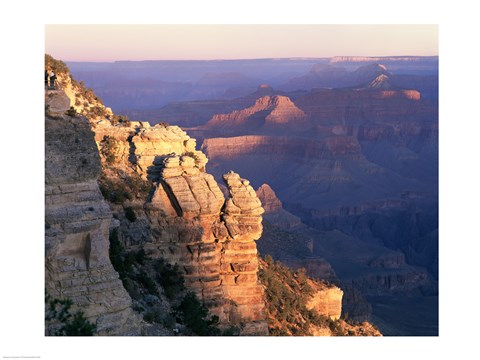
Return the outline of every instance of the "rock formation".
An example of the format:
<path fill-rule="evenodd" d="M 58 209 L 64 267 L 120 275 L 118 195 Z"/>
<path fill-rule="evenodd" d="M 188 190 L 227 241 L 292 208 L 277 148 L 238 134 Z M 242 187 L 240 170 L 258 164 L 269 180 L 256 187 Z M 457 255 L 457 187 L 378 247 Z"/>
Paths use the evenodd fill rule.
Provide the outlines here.
<path fill-rule="evenodd" d="M 88 121 L 83 117 L 73 117 L 49 113 L 45 118 L 45 274 L 45 284 L 47 292 L 54 298 L 70 298 L 84 313 L 88 320 L 96 324 L 98 335 L 134 335 L 140 333 L 140 321 L 134 314 L 131 308 L 131 300 L 118 277 L 110 262 L 108 252 L 109 244 L 108 240 L 112 214 L 99 189 L 97 182 L 101 170 L 99 156 Z M 64 110 L 69 108 L 65 102 L 66 95 L 60 90 L 46 93 L 46 104 L 57 113 L 61 108 L 62 103 Z"/>
<path fill-rule="evenodd" d="M 186 284 L 209 308 L 211 313 L 218 316 L 222 327 L 234 326 L 241 328 L 241 333 L 249 335 L 264 335 L 268 333 L 263 308 L 263 289 L 257 282 L 257 252 L 255 242 L 261 236 L 263 208 L 249 182 L 233 172 L 223 176 L 229 195 L 226 199 L 212 175 L 205 172 L 207 158 L 202 152 L 196 150 L 196 142 L 177 126 L 157 125 L 151 128 L 146 124 L 133 122 L 128 126 L 112 126 L 108 121 L 95 122 L 95 139 L 103 160 L 105 174 L 115 177 L 118 171 L 124 174 L 137 174 L 153 183 L 153 188 L 147 200 L 133 200 L 127 204 L 134 209 L 138 220 L 133 223 L 123 219 L 123 215 L 119 215 L 123 240 L 128 249 L 143 248 L 150 259 L 163 258 L 173 264 L 178 264 L 185 275 Z M 106 157 L 107 151 L 115 162 L 109 164 Z M 115 212 L 121 214 L 123 210 L 119 209 Z"/>
<path fill-rule="evenodd" d="M 263 290 L 257 281 L 258 262 L 255 242 L 262 234 L 261 217 L 263 209 L 253 189 L 245 179 L 234 173 L 228 173 L 223 177 L 229 192 L 229 199 L 225 199 L 213 176 L 204 172 L 204 164 L 196 162 L 194 158 L 187 155 L 167 155 L 162 162 L 151 199 L 145 206 L 144 210 L 138 209 L 139 214 L 144 211 L 149 223 L 150 236 L 144 243 L 133 235 L 129 238 L 131 245 L 141 244 L 150 258 L 164 257 L 169 262 L 178 264 L 185 273 L 186 287 L 194 290 L 197 295 L 209 308 L 211 312 L 219 317 L 221 326 L 234 326 L 241 327 L 241 333 L 249 335 L 264 335 L 268 333 L 264 316 Z"/>
<path fill-rule="evenodd" d="M 269 221 L 271 224 L 276 226 L 282 229 L 289 229 L 297 227 L 301 225 L 301 222 L 300 218 L 284 210 L 281 202 L 276 195 L 272 188 L 268 184 L 264 184 L 258 188 L 256 192 L 258 197 L 262 203 L 263 207 L 265 211 L 265 219 Z"/>
<path fill-rule="evenodd" d="M 64 114 L 70 107 L 70 100 L 63 90 L 49 90 L 45 92 L 45 100 L 46 110 L 51 114 Z"/>
<path fill-rule="evenodd" d="M 227 114 L 214 115 L 210 121 L 206 125 L 207 128 L 215 129 L 219 128 L 225 130 L 251 130 L 261 128 L 265 126 L 280 125 L 291 125 L 301 123 L 305 121 L 306 117 L 303 111 L 297 108 L 289 98 L 285 96 L 276 95 L 272 96 L 265 96 L 257 99 L 253 106 Z"/>
<path fill-rule="evenodd" d="M 342 303 L 343 291 L 339 288 L 335 286 L 328 286 L 317 282 L 314 286 L 315 292 L 312 298 L 308 301 L 306 305 L 307 309 L 314 309 L 318 313 L 322 315 L 326 316 L 334 320 L 339 320 L 342 313 Z"/>
<path fill-rule="evenodd" d="M 159 125 L 151 128 L 146 124 L 134 123 L 129 126 L 113 126 L 107 121 L 91 120 L 92 126 L 82 117 L 72 118 L 62 115 L 62 121 L 47 117 L 47 177 L 46 200 L 48 289 L 55 296 L 71 298 L 75 304 L 84 310 L 88 318 L 97 321 L 99 334 L 124 334 L 135 331 L 131 302 L 108 258 L 108 232 L 111 221 L 111 211 L 103 200 L 96 182 L 100 172 L 99 150 L 106 173 L 112 175 L 115 168 L 129 174 L 136 173 L 151 180 L 155 186 L 147 203 L 134 200 L 131 204 L 140 218 L 138 224 L 126 225 L 120 217 L 120 225 L 126 245 L 133 248 L 141 246 L 152 259 L 162 257 L 172 264 L 178 263 L 185 274 L 186 283 L 220 320 L 222 327 L 239 326 L 243 335 L 268 335 L 264 312 L 263 289 L 257 282 L 258 263 L 255 242 L 262 234 L 261 216 L 263 209 L 250 183 L 233 172 L 223 177 L 230 196 L 226 200 L 212 175 L 205 173 L 207 159 L 202 152 L 195 150 L 196 142 L 178 127 Z M 63 109 L 56 105 L 61 101 L 50 93 L 46 102 L 59 111 L 67 110 L 66 96 L 62 93 Z M 57 149 L 69 133 L 72 139 L 65 148 Z M 107 165 L 107 150 L 114 161 L 114 165 Z M 137 322 L 136 331 L 140 329 Z"/>
<path fill-rule="evenodd" d="M 390 84 L 388 75 L 384 74 L 380 74 L 373 80 L 367 85 L 367 88 L 376 89 L 391 89 L 392 85 Z"/>
<path fill-rule="evenodd" d="M 71 78 L 70 74 L 63 72 L 57 72 L 57 85 L 63 94 L 62 96 L 68 98 L 70 102 L 68 108 L 73 107 L 75 111 L 79 114 L 87 116 L 90 121 L 98 120 L 104 118 L 109 118 L 113 117 L 113 113 L 111 109 L 104 106 L 101 100 L 95 95 L 91 89 L 87 89 Z"/>
<path fill-rule="evenodd" d="M 184 275 L 187 289 L 193 291 L 211 313 L 218 316 L 222 329 L 237 327 L 243 335 L 268 335 L 264 289 L 258 280 L 259 263 L 255 241 L 261 237 L 263 207 L 249 181 L 230 171 L 222 176 L 224 185 L 219 186 L 213 176 L 206 172 L 207 156 L 196 148 L 196 141 L 177 126 L 159 125 L 152 127 L 142 122 L 116 123 L 114 114 L 103 106 L 100 100 L 74 82 L 65 74 L 57 74 L 64 89 L 45 93 L 49 112 L 46 117 L 46 200 L 46 288 L 51 297 L 72 299 L 76 308 L 83 310 L 88 319 L 96 323 L 98 335 L 135 335 L 144 333 L 144 324 L 132 309 L 132 302 L 109 259 L 109 230 L 116 228 L 119 240 L 126 251 L 133 252 L 141 249 L 149 260 L 164 259 L 171 264 L 177 264 Z M 266 96 L 256 102 L 265 124 L 296 124 L 305 120 L 305 114 L 284 96 Z M 337 136 L 318 144 L 312 141 L 312 147 L 301 154 L 313 157 L 328 155 L 358 156 L 358 142 L 349 136 Z M 103 181 L 123 182 L 131 187 L 131 194 L 119 202 L 105 203 L 97 183 L 101 172 Z M 310 307 L 334 319 L 340 315 L 338 296 L 325 289 L 327 297 L 322 301 L 317 295 Z M 261 193 L 270 212 L 281 212 L 281 203 L 269 187 L 264 186 Z M 131 178 L 140 179 L 151 188 L 146 196 L 135 196 L 138 183 L 130 182 Z M 371 266 L 380 266 L 391 262 L 380 259 Z M 273 147 L 278 146 L 261 137 L 259 141 Z M 70 106 L 76 111 L 87 116 L 77 116 Z M 299 151 L 292 144 L 293 155 Z"/>
<path fill-rule="evenodd" d="M 264 209 L 266 213 L 275 212 L 279 211 L 282 207 L 282 203 L 277 197 L 275 193 L 272 189 L 268 184 L 264 184 L 258 188 L 256 192 L 258 196 L 262 203 Z"/>

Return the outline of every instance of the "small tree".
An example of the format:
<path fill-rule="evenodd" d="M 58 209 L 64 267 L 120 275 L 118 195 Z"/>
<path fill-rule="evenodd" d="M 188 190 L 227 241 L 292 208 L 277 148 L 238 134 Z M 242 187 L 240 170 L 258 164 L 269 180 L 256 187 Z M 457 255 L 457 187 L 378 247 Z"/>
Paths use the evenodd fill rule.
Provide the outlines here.
<path fill-rule="evenodd" d="M 219 320 L 217 316 L 209 316 L 207 308 L 199 301 L 194 293 L 190 292 L 189 291 L 178 306 L 174 307 L 174 311 L 177 316 L 179 321 L 185 325 L 197 335 L 202 336 L 211 336 L 220 335 L 220 331 L 217 326 Z"/>
<path fill-rule="evenodd" d="M 104 157 L 106 161 L 109 165 L 113 164 L 116 160 L 116 153 L 118 146 L 117 140 L 111 136 L 105 135 L 103 139 L 100 144 L 101 144 L 101 152 Z"/>
<path fill-rule="evenodd" d="M 125 217 L 131 222 L 135 222 L 137 219 L 135 212 L 132 207 L 129 207 L 125 208 Z"/>
<path fill-rule="evenodd" d="M 161 285 L 164 289 L 165 296 L 171 300 L 175 298 L 181 291 L 185 290 L 184 279 L 183 275 L 180 270 L 178 264 L 173 265 L 169 264 L 162 258 L 161 258 L 156 261 L 155 265 L 155 269 L 157 273 L 157 279 Z"/>
<path fill-rule="evenodd" d="M 77 114 L 76 110 L 75 109 L 72 105 L 69 110 L 67 110 L 66 114 L 71 117 L 75 117 Z"/>

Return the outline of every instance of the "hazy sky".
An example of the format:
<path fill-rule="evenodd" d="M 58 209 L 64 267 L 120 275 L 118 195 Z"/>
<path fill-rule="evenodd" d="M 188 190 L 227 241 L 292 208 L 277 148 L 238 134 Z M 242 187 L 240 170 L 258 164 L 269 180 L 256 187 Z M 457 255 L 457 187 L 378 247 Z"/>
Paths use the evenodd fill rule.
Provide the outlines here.
<path fill-rule="evenodd" d="M 438 55 L 438 25 L 433 25 L 45 25 L 45 52 L 59 59 L 67 61 L 159 60 L 268 58 L 287 57 L 326 57 L 340 55 L 378 56 L 409 55 Z"/>

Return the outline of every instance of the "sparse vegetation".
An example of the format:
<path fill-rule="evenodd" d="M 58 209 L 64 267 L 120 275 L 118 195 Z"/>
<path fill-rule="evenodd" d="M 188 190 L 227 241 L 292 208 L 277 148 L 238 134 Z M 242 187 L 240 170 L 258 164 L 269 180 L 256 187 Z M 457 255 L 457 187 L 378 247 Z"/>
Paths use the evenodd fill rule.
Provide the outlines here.
<path fill-rule="evenodd" d="M 100 189 L 103 195 L 106 200 L 115 204 L 122 204 L 128 200 L 139 199 L 146 200 L 152 187 L 151 181 L 143 179 L 141 176 L 135 173 L 127 174 L 121 170 L 115 179 L 107 176 L 104 172 L 98 181 L 99 183 Z"/>
<path fill-rule="evenodd" d="M 46 323 L 51 325 L 51 332 L 47 335 L 62 336 L 93 336 L 96 331 L 96 326 L 88 321 L 85 317 L 83 311 L 78 311 L 72 314 L 71 309 L 73 302 L 69 299 L 54 299 L 45 292 L 45 302 L 46 306 L 45 313 L 45 319 Z"/>
<path fill-rule="evenodd" d="M 197 298 L 193 292 L 188 292 L 183 298 L 178 305 L 174 307 L 174 313 L 177 317 L 177 321 L 178 321 L 188 327 L 193 333 L 192 335 L 207 336 L 211 336 L 220 335 L 221 333 L 217 326 L 219 318 L 216 315 L 210 316 L 207 309 Z"/>
<path fill-rule="evenodd" d="M 116 152 L 118 149 L 118 141 L 113 137 L 106 135 L 105 135 L 103 139 L 100 143 L 101 147 L 101 153 L 104 157 L 108 165 L 111 165 L 115 163 L 116 159 Z"/>
<path fill-rule="evenodd" d="M 279 336 L 307 336 L 312 335 L 312 331 L 315 327 L 319 328 L 328 329 L 333 336 L 370 336 L 375 335 L 376 328 L 369 323 L 359 324 L 355 324 L 344 319 L 334 320 L 326 316 L 320 314 L 313 309 L 308 310 L 306 306 L 310 296 L 316 291 L 308 283 L 312 281 L 307 276 L 304 269 L 293 271 L 279 262 L 274 260 L 271 256 L 267 255 L 264 261 L 259 260 L 261 264 L 259 273 L 259 277 L 262 283 L 265 287 L 267 311 L 267 318 L 270 335 Z"/>
<path fill-rule="evenodd" d="M 329 328 L 336 325 L 335 321 L 306 308 L 306 304 L 310 296 L 314 294 L 314 289 L 310 286 L 304 269 L 300 269 L 295 272 L 282 264 L 278 261 L 274 261 L 271 256 L 267 255 L 259 273 L 259 278 L 266 288 L 267 318 L 270 334 L 275 336 L 304 335 L 311 335 L 311 324 L 323 328 Z"/>
<path fill-rule="evenodd" d="M 179 268 L 178 264 L 172 265 L 168 263 L 163 259 L 158 259 L 155 264 L 154 267 L 157 273 L 157 279 L 163 288 L 166 296 L 171 300 L 175 298 L 176 295 L 180 293 L 186 289 L 184 285 L 184 279 L 182 274 Z"/>
<path fill-rule="evenodd" d="M 123 115 L 113 115 L 109 120 L 112 125 L 118 125 L 118 124 L 126 127 L 130 127 L 131 126 L 131 122 L 129 118 L 127 116 Z"/>
<path fill-rule="evenodd" d="M 97 105 L 90 110 L 92 114 L 93 114 L 99 117 L 105 117 L 106 115 L 105 107 Z M 96 100 L 100 102 L 100 100 L 99 98 L 95 98 L 99 100 Z"/>
<path fill-rule="evenodd" d="M 71 116 L 69 117 L 73 117 L 77 116 L 77 113 L 74 107 L 72 105 L 68 111 L 67 109 L 66 115 Z"/>
<path fill-rule="evenodd" d="M 183 153 L 183 155 L 188 156 L 192 158 L 196 161 L 198 160 L 198 155 L 196 153 L 192 152 L 187 152 Z"/>
<path fill-rule="evenodd" d="M 184 277 L 178 265 L 170 265 L 163 259 L 152 260 L 147 258 L 143 249 L 136 251 L 127 251 L 120 240 L 118 230 L 116 229 L 110 233 L 110 258 L 113 266 L 119 274 L 125 288 L 132 298 L 138 302 L 134 309 L 142 313 L 144 321 L 161 324 L 168 329 L 173 329 L 177 323 L 182 325 L 184 335 L 199 335 L 204 336 L 221 335 L 218 325 L 218 317 L 210 315 L 207 308 L 201 302 L 194 293 L 188 292 L 184 285 Z M 163 298 L 171 304 L 171 312 L 162 311 L 159 307 Z M 238 335 L 239 330 L 235 328 L 225 330 L 224 335 Z"/>
<path fill-rule="evenodd" d="M 159 294 L 158 287 L 156 283 L 145 270 L 141 269 L 143 270 L 138 271 L 140 272 L 133 277 L 144 287 L 148 294 L 159 296 Z"/>
<path fill-rule="evenodd" d="M 55 74 L 65 74 L 69 73 L 69 69 L 68 67 L 63 61 L 54 59 L 51 55 L 47 54 L 45 54 L 45 68 L 53 70 Z"/>
<path fill-rule="evenodd" d="M 131 222 L 135 222 L 137 219 L 135 212 L 132 207 L 128 207 L 124 209 L 125 215 L 126 218 Z"/>

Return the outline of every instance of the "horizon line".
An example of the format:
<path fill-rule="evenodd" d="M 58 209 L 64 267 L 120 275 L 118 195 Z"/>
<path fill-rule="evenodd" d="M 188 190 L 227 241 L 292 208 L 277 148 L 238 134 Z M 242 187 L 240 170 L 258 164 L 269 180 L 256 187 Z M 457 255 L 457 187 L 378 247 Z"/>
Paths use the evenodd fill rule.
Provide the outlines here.
<path fill-rule="evenodd" d="M 263 60 L 307 60 L 326 59 L 330 59 L 339 57 L 364 58 L 439 58 L 439 54 L 435 55 L 371 55 L 367 56 L 361 55 L 337 55 L 331 56 L 309 57 L 298 56 L 296 57 L 270 57 L 248 58 L 234 58 L 230 59 L 226 58 L 200 59 L 153 59 L 131 60 L 127 59 L 109 60 L 65 60 L 58 58 L 56 59 L 66 62 L 78 62 L 101 63 L 131 62 L 146 62 L 169 61 L 240 61 Z"/>

